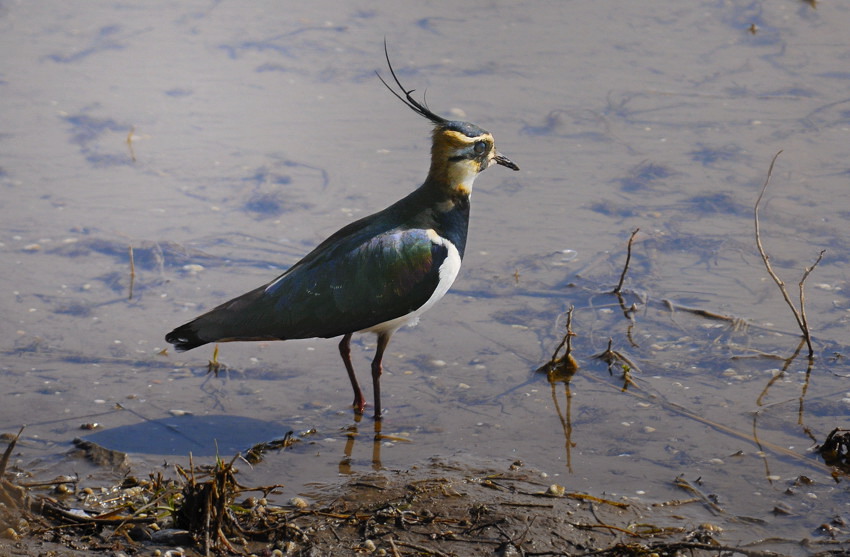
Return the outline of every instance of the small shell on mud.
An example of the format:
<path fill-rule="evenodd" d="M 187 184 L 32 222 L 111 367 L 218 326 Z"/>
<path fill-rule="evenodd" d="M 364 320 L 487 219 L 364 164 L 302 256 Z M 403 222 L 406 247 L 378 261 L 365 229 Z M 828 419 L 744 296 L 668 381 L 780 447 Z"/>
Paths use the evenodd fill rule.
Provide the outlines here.
<path fill-rule="evenodd" d="M 309 503 L 304 499 L 300 497 L 293 497 L 289 500 L 289 504 L 299 509 L 304 509 L 308 507 Z"/>
<path fill-rule="evenodd" d="M 563 497 L 565 493 L 565 487 L 557 484 L 553 484 L 549 486 L 546 492 L 546 495 L 551 496 L 559 497 Z"/>

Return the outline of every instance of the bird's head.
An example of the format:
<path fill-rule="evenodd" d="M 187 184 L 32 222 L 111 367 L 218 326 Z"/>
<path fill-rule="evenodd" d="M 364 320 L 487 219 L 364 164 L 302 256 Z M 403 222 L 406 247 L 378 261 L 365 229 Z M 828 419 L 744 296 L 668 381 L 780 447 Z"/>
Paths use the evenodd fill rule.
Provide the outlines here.
<path fill-rule="evenodd" d="M 474 124 L 460 121 L 446 121 L 435 126 L 432 139 L 432 159 L 429 178 L 447 186 L 461 195 L 469 195 L 472 189 L 472 185 L 477 174 L 494 164 L 499 164 L 518 171 L 519 167 L 496 150 L 493 137 L 490 133 Z"/>
<path fill-rule="evenodd" d="M 519 170 L 518 166 L 496 150 L 493 135 L 473 123 L 449 120 L 434 113 L 428 107 L 411 96 L 413 89 L 408 90 L 401 84 L 392 67 L 385 42 L 385 52 L 390 73 L 402 93 L 397 92 L 378 74 L 379 78 L 390 91 L 416 113 L 431 121 L 434 125 L 432 140 L 432 159 L 428 179 L 429 181 L 448 188 L 454 193 L 467 196 L 471 193 L 473 183 L 476 175 L 495 163 L 514 170 Z"/>

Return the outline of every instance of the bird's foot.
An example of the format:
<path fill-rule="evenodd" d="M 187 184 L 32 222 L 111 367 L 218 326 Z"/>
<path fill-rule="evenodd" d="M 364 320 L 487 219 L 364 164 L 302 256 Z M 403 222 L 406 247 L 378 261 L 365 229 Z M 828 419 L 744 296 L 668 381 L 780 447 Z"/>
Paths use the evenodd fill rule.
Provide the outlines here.
<path fill-rule="evenodd" d="M 361 397 L 356 397 L 352 405 L 354 411 L 357 416 L 362 416 L 364 413 L 366 404 L 365 400 Z"/>

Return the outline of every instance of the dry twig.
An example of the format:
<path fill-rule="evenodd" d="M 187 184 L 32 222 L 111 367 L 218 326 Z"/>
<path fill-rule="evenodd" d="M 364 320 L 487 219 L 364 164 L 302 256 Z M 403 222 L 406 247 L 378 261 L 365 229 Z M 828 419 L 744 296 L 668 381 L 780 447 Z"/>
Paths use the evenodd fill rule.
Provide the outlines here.
<path fill-rule="evenodd" d="M 137 159 L 135 153 L 133 146 L 135 127 L 131 125 L 131 127 L 126 138 L 126 142 L 128 147 L 130 157 L 132 162 L 135 163 Z"/>
<path fill-rule="evenodd" d="M 26 426 L 21 426 L 19 432 L 10 441 L 0 460 L 0 479 L 1 479 L 6 470 L 11 454 L 25 427 Z"/>
<path fill-rule="evenodd" d="M 627 246 L 627 255 L 626 260 L 618 284 L 612 292 L 613 294 L 620 295 L 622 291 L 623 284 L 629 267 L 631 256 L 633 242 L 636 235 L 640 229 L 636 228 L 631 234 Z"/>
<path fill-rule="evenodd" d="M 754 208 L 754 221 L 756 245 L 768 273 L 779 288 L 784 300 L 791 310 L 806 342 L 809 350 L 809 357 L 812 358 L 814 354 L 811 338 L 805 311 L 805 305 L 804 284 L 809 275 L 820 262 L 826 250 L 821 250 L 815 261 L 811 266 L 806 268 L 799 282 L 799 310 L 794 304 L 789 294 L 785 284 L 776 273 L 771 265 L 769 257 L 764 248 L 761 240 L 759 216 L 759 206 L 769 183 L 776 160 L 783 151 L 779 150 L 773 158 L 770 164 L 765 181 L 757 198 Z"/>
<path fill-rule="evenodd" d="M 130 269 L 130 273 L 129 292 L 128 299 L 132 301 L 133 295 L 134 283 L 136 275 L 135 271 L 134 256 L 134 252 L 131 244 L 128 249 Z"/>
<path fill-rule="evenodd" d="M 572 337 L 576 336 L 571 328 L 574 306 L 570 305 L 566 315 L 566 331 L 564 336 L 554 352 L 550 360 L 542 369 L 550 371 L 555 368 L 564 365 L 575 370 L 579 367 L 572 354 Z M 559 358 L 558 354 L 565 345 L 566 350 L 563 356 Z"/>

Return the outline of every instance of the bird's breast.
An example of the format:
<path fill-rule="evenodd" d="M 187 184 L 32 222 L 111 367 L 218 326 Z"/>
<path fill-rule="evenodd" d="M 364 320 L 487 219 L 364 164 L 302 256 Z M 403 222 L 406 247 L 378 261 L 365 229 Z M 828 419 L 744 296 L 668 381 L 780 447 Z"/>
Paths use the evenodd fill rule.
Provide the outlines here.
<path fill-rule="evenodd" d="M 405 325 L 415 325 L 421 315 L 438 302 L 448 291 L 459 274 L 462 260 L 461 255 L 456 246 L 447 238 L 440 236 L 434 229 L 427 229 L 426 233 L 428 237 L 435 246 L 441 246 L 446 249 L 446 254 L 438 267 L 438 281 L 435 288 L 430 296 L 423 304 L 409 313 L 381 323 L 363 330 L 363 332 L 385 333 L 393 331 Z"/>

